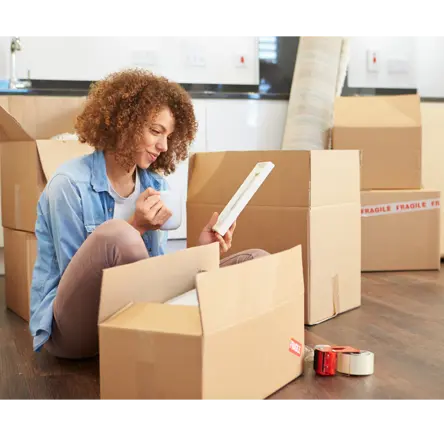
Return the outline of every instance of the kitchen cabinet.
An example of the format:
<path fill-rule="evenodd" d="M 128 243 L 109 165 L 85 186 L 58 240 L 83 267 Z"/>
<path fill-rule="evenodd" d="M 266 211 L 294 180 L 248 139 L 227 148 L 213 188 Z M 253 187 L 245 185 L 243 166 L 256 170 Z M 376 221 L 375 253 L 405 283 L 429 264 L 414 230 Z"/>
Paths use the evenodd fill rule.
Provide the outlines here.
<path fill-rule="evenodd" d="M 238 151 L 261 150 L 273 150 L 280 149 L 285 125 L 288 101 L 280 100 L 214 100 L 206 100 L 207 112 L 207 122 L 206 126 L 207 136 L 207 151 Z"/>

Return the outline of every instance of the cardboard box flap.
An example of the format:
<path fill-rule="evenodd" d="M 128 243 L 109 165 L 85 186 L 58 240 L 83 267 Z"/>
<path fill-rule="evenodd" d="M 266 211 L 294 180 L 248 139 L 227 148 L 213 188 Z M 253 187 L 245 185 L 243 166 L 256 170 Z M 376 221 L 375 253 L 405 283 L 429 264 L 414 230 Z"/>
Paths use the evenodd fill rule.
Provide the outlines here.
<path fill-rule="evenodd" d="M 384 128 L 419 127 L 421 126 L 420 99 L 418 95 L 400 95 L 396 96 L 338 97 L 335 102 L 334 115 L 334 127 L 357 127 L 361 128 L 378 127 Z"/>
<path fill-rule="evenodd" d="M 136 302 L 119 313 L 119 315 L 110 318 L 102 324 L 112 328 L 130 328 L 134 331 L 147 331 L 159 333 L 180 334 L 198 336 L 202 336 L 202 329 L 199 311 L 197 307 L 185 306 L 175 306 L 157 303 L 148 303 Z"/>
<path fill-rule="evenodd" d="M 22 127 L 16 119 L 2 107 L 0 105 L 0 142 L 13 141 L 13 142 L 20 141 L 30 141 L 34 140 Z"/>
<path fill-rule="evenodd" d="M 198 297 L 204 335 L 209 335 L 267 313 L 275 308 L 294 301 L 299 298 L 303 299 L 304 289 L 302 266 L 302 250 L 300 245 L 292 249 L 254 260 L 231 266 L 207 273 L 199 274 L 196 279 Z M 298 289 L 302 294 L 297 294 Z"/>
<path fill-rule="evenodd" d="M 74 131 L 76 117 L 80 113 L 85 101 L 85 97 L 47 96 L 37 96 L 15 95 L 9 97 L 9 111 L 31 137 L 35 140 L 46 140 L 63 133 L 70 133 Z"/>
<path fill-rule="evenodd" d="M 162 256 L 154 257 L 127 265 L 107 269 L 103 271 L 100 306 L 99 311 L 99 324 L 132 302 L 153 302 L 162 303 L 194 288 L 196 276 L 200 271 L 209 271 L 218 269 L 220 260 L 218 243 L 214 243 L 206 246 L 190 248 Z"/>
<path fill-rule="evenodd" d="M 59 166 L 68 161 L 75 158 L 92 153 L 94 149 L 88 145 L 75 141 L 45 140 L 38 140 L 36 142 L 42 168 L 46 179 L 49 180 L 55 172 Z"/>

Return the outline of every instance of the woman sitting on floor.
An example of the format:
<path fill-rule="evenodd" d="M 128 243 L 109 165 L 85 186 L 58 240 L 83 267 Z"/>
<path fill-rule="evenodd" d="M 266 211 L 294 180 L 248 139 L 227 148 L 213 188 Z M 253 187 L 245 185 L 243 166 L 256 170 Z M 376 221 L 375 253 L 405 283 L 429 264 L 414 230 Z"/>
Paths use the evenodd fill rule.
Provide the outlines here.
<path fill-rule="evenodd" d="M 179 85 L 141 70 L 128 70 L 108 76 L 94 86 L 76 123 L 76 130 L 80 141 L 94 147 L 94 153 L 68 162 L 61 166 L 49 181 L 39 200 L 37 211 L 36 233 L 38 250 L 32 281 L 30 330 L 34 338 L 34 350 L 38 351 L 43 347 L 57 357 L 76 359 L 95 356 L 98 352 L 98 313 L 103 269 L 130 263 L 165 253 L 166 233 L 158 230 L 172 214 L 162 201 L 158 192 L 167 188 L 163 176 L 173 172 L 177 164 L 187 158 L 189 145 L 195 137 L 197 125 L 190 97 Z M 223 238 L 212 230 L 218 215 L 214 213 L 198 239 L 201 245 L 218 242 L 222 253 L 228 252 L 231 244 L 235 223 Z M 227 266 L 267 254 L 260 250 L 249 250 L 224 259 L 220 266 Z M 147 282 L 149 292 L 149 276 L 142 276 Z"/>

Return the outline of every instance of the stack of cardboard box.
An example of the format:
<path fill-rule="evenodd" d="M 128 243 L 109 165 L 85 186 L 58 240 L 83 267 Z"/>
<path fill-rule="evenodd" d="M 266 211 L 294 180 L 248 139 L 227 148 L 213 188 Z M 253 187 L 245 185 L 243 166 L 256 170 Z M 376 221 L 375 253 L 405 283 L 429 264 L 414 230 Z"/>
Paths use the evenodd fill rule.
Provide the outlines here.
<path fill-rule="evenodd" d="M 273 254 L 302 244 L 305 288 L 305 323 L 311 325 L 330 319 L 338 314 L 360 306 L 361 300 L 361 232 L 360 209 L 360 164 L 359 151 L 334 151 L 330 150 L 296 151 L 271 151 L 196 153 L 190 158 L 187 206 L 187 246 L 196 246 L 200 232 L 214 211 L 221 212 L 257 162 L 270 161 L 276 165 L 274 169 L 239 217 L 230 254 L 253 248 L 261 248 Z"/>
<path fill-rule="evenodd" d="M 291 247 L 274 255 L 219 270 L 219 248 L 217 244 L 187 250 L 104 271 L 99 320 L 100 370 L 101 398 L 139 398 L 200 399 L 204 398 L 249 399 L 265 398 L 302 374 L 304 359 L 304 283 L 301 246 L 291 240 Z M 0 137 L 2 156 L 2 221 L 5 233 L 6 305 L 24 319 L 29 321 L 29 294 L 36 251 L 35 223 L 38 199 L 47 181 L 62 162 L 92 152 L 91 148 L 74 141 L 47 140 L 58 134 L 72 131 L 75 117 L 84 98 L 10 97 L 0 109 Z M 193 288 L 197 289 L 198 307 L 163 304 L 170 299 Z M 353 207 L 355 196 L 344 188 L 340 200 Z M 333 196 L 317 193 L 313 199 L 317 203 L 328 203 Z M 356 296 L 353 301 L 341 299 L 344 308 L 356 304 Z M 336 288 L 341 289 L 343 277 L 335 278 Z M 306 201 L 303 190 L 297 196 Z M 352 177 L 359 173 L 355 167 Z"/>
<path fill-rule="evenodd" d="M 332 150 L 361 150 L 361 156 L 362 271 L 427 270 L 436 270 L 440 268 L 440 192 L 422 188 L 421 160 L 422 129 L 421 120 L 420 100 L 418 95 L 359 97 L 340 97 L 335 102 L 335 118 L 332 136 Z"/>
<path fill-rule="evenodd" d="M 36 238 L 34 233 L 38 200 L 48 178 L 63 161 L 91 151 L 91 148 L 74 141 L 67 142 L 47 140 L 58 134 L 73 131 L 75 117 L 84 101 L 83 97 L 45 97 L 9 96 L 3 98 L 0 108 L 1 178 L 2 222 L 4 233 L 5 281 L 6 304 L 8 308 L 26 320 L 29 321 L 29 297 L 33 268 L 37 251 Z"/>

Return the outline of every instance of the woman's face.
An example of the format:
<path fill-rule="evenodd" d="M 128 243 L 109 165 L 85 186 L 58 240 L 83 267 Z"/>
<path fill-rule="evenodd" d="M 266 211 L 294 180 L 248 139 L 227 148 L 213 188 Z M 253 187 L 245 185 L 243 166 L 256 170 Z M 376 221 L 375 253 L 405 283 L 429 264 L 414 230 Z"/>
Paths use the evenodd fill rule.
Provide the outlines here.
<path fill-rule="evenodd" d="M 160 154 L 167 151 L 169 139 L 174 130 L 175 120 L 169 108 L 163 108 L 158 114 L 149 124 L 144 131 L 142 141 L 136 153 L 136 163 L 139 168 L 146 169 L 154 162 Z"/>

